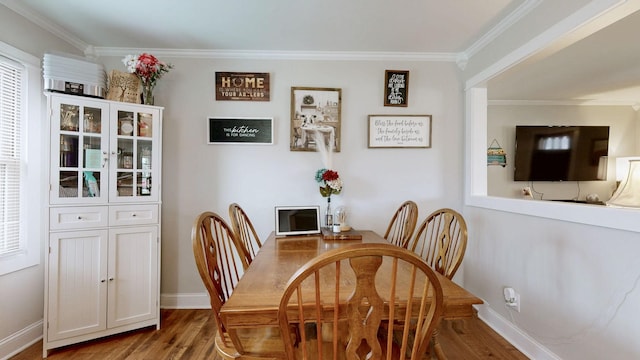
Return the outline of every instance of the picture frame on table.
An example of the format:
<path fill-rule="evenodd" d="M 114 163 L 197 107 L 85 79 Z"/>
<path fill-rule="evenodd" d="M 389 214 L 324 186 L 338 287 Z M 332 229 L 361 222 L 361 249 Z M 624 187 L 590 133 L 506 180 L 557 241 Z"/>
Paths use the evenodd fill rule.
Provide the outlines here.
<path fill-rule="evenodd" d="M 432 130 L 432 115 L 368 115 L 368 148 L 431 148 Z"/>
<path fill-rule="evenodd" d="M 404 107 L 408 107 L 409 83 L 409 70 L 385 70 L 385 79 L 384 106 Z"/>
<path fill-rule="evenodd" d="M 291 87 L 290 151 L 316 151 L 316 134 L 321 134 L 325 142 L 325 146 L 331 145 L 333 152 L 340 152 L 341 134 L 341 88 L 301 87 Z"/>

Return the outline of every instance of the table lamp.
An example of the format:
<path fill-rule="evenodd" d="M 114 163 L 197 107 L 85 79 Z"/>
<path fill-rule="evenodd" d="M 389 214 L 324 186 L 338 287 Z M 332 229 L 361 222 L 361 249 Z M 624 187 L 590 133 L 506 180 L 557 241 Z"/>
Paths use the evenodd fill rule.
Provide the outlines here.
<path fill-rule="evenodd" d="M 640 158 L 634 158 L 627 160 L 628 165 L 626 173 L 610 200 L 606 202 L 607 206 L 635 208 L 640 208 Z M 616 176 L 619 177 L 618 171 L 624 171 L 625 163 L 618 166 L 618 162 L 616 163 L 617 172 Z"/>

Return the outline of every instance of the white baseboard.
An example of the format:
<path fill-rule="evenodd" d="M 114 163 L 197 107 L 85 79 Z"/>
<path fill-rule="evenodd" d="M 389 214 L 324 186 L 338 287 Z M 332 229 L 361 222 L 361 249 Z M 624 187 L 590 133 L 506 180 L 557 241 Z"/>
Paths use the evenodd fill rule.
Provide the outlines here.
<path fill-rule="evenodd" d="M 40 320 L 13 334 L 6 338 L 0 340 L 0 360 L 5 360 L 10 358 L 42 339 L 43 335 L 43 320 Z"/>
<path fill-rule="evenodd" d="M 210 301 L 208 293 L 188 293 L 184 294 L 160 294 L 160 307 L 166 309 L 211 309 Z"/>
<path fill-rule="evenodd" d="M 562 360 L 562 359 L 514 325 L 492 309 L 486 304 L 481 305 L 476 305 L 478 312 L 478 317 L 525 355 L 531 359 L 538 360 Z"/>

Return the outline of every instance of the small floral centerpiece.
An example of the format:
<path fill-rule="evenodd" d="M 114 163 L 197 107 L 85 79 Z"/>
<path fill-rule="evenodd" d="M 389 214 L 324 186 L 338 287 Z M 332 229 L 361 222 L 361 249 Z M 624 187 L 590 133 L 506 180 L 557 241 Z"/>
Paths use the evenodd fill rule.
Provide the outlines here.
<path fill-rule="evenodd" d="M 325 214 L 325 226 L 330 228 L 333 224 L 333 216 L 331 208 L 331 194 L 340 194 L 343 186 L 343 182 L 337 171 L 329 169 L 324 168 L 317 170 L 315 178 L 319 186 L 319 191 L 322 196 L 327 198 L 327 206 Z"/>
<path fill-rule="evenodd" d="M 173 64 L 166 63 L 159 60 L 153 55 L 147 53 L 143 53 L 138 55 L 128 55 L 122 60 L 126 67 L 128 72 L 136 75 L 142 81 L 143 95 L 143 103 L 146 104 L 153 105 L 153 90 L 157 81 L 166 73 L 173 68 Z"/>
<path fill-rule="evenodd" d="M 324 197 L 329 197 L 333 194 L 340 194 L 343 186 L 343 182 L 339 175 L 336 171 L 328 169 L 322 168 L 317 171 L 315 177 L 316 181 L 320 184 L 319 188 L 320 194 Z"/>

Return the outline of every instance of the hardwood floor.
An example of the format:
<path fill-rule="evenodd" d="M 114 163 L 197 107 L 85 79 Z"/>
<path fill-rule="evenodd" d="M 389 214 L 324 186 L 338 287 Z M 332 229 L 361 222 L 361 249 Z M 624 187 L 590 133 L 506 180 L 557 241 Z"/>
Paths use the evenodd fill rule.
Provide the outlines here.
<path fill-rule="evenodd" d="M 144 359 L 219 359 L 216 354 L 214 343 L 214 320 L 210 310 L 161 310 L 162 319 L 161 328 L 158 332 L 152 327 L 57 349 L 50 351 L 48 359 L 55 360 L 63 359 L 68 360 L 90 359 L 95 360 Z M 521 353 L 480 320 L 475 318 L 462 320 L 444 321 L 440 327 L 440 344 L 450 360 L 480 360 L 484 359 L 501 360 L 524 360 L 529 359 Z M 12 360 L 30 360 L 42 358 L 42 340 L 10 359 Z"/>

